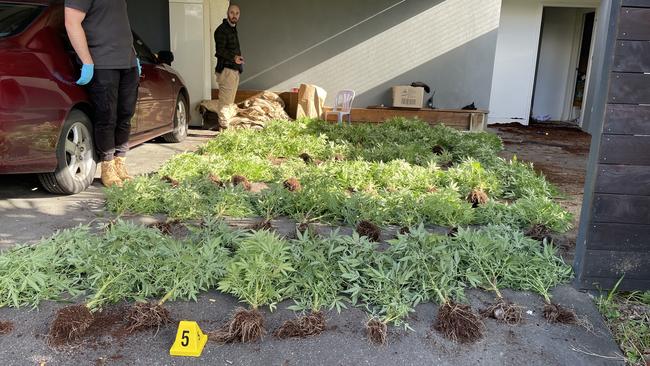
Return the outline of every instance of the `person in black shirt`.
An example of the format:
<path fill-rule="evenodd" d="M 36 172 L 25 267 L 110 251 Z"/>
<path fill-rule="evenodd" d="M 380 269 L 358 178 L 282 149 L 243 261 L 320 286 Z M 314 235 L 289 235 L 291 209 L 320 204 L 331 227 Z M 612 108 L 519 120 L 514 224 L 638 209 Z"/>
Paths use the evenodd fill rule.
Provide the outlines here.
<path fill-rule="evenodd" d="M 131 127 L 130 122 L 135 112 L 140 74 L 140 65 L 133 47 L 133 40 L 127 12 L 126 0 L 65 0 L 65 25 L 70 41 L 82 64 L 78 85 L 85 85 L 94 109 L 93 125 L 94 129 L 94 142 L 101 164 L 101 179 L 104 186 L 121 185 L 124 180 L 131 179 L 126 170 L 125 163 Z"/>
<path fill-rule="evenodd" d="M 244 58 L 242 57 L 237 30 L 237 26 L 240 16 L 240 10 L 239 6 L 233 4 L 228 7 L 227 17 L 215 31 L 214 35 L 216 47 L 217 64 L 216 69 L 217 81 L 219 85 L 218 111 L 219 119 L 220 128 L 228 128 L 228 121 L 223 112 L 225 108 L 234 102 L 239 83 L 240 75 L 243 71 Z"/>

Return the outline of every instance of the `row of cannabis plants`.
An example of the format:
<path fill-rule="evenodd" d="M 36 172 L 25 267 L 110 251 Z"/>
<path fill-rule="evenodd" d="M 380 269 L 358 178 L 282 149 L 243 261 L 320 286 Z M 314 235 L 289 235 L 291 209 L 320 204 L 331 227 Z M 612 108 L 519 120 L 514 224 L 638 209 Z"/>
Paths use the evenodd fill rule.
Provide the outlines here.
<path fill-rule="evenodd" d="M 552 200 L 559 193 L 528 164 L 515 160 L 507 161 L 496 156 L 503 148 L 499 137 L 488 133 L 464 133 L 442 126 L 429 127 L 425 122 L 398 120 L 374 126 L 364 125 L 342 128 L 319 121 L 295 122 L 278 121 L 261 131 L 244 130 L 224 132 L 203 146 L 195 153 L 181 154 L 168 161 L 157 174 L 139 177 L 123 186 L 107 190 L 107 205 L 115 213 L 155 214 L 162 213 L 174 218 L 185 219 L 216 215 L 235 217 L 259 216 L 269 219 L 281 216 L 287 216 L 305 223 L 315 221 L 354 224 L 364 220 L 380 225 L 412 226 L 419 223 L 453 227 L 470 225 L 503 224 L 528 229 L 536 226 L 562 233 L 570 227 L 572 216 Z"/>
<path fill-rule="evenodd" d="M 256 341 L 266 332 L 261 307 L 273 311 L 282 300 L 294 300 L 289 309 L 302 313 L 302 317 L 290 320 L 274 332 L 277 337 L 310 336 L 325 330 L 324 310 L 341 310 L 352 305 L 365 309 L 368 315 L 367 333 L 374 342 L 385 343 L 388 325 L 408 328 L 409 315 L 420 302 L 437 302 L 440 306 L 434 327 L 445 336 L 461 342 L 471 342 L 481 338 L 484 328 L 481 318 L 466 304 L 465 291 L 471 287 L 493 292 L 496 302 L 483 313 L 507 323 L 517 323 L 521 318 L 521 308 L 502 297 L 503 288 L 536 292 L 545 299 L 544 315 L 550 321 L 574 322 L 575 315 L 551 302 L 550 289 L 571 278 L 571 268 L 557 256 L 552 245 L 528 238 L 518 230 L 505 225 L 494 225 L 473 229 L 460 229 L 452 236 L 431 235 L 422 225 L 405 230 L 380 251 L 377 244 L 364 236 L 316 235 L 308 230 L 298 234 L 297 239 L 285 239 L 270 231 L 234 231 L 218 219 L 209 219 L 196 226 L 187 226 L 189 232 L 184 238 L 174 238 L 155 229 L 117 221 L 98 234 L 91 233 L 87 227 L 66 230 L 35 245 L 18 247 L 0 255 L 0 306 L 37 306 L 44 300 L 83 300 L 85 303 L 61 308 L 50 328 L 51 341 L 60 344 L 83 337 L 98 311 L 110 304 L 125 301 L 135 302 L 127 315 L 129 331 L 159 326 L 172 320 L 163 303 L 169 300 L 195 300 L 201 292 L 216 289 L 234 296 L 248 307 L 235 309 L 231 322 L 212 332 L 210 338 L 220 342 Z"/>

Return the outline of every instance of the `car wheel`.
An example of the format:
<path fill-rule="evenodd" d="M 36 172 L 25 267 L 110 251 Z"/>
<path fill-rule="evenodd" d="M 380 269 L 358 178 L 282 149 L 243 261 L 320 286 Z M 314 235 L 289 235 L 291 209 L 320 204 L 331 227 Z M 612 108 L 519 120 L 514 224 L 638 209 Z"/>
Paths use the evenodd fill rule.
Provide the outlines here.
<path fill-rule="evenodd" d="M 93 181 L 97 166 L 95 155 L 92 124 L 87 115 L 80 111 L 74 109 L 68 117 L 63 126 L 56 150 L 58 165 L 54 173 L 39 174 L 39 179 L 44 188 L 51 193 L 60 194 L 76 194 L 85 190 Z"/>
<path fill-rule="evenodd" d="M 188 131 L 188 112 L 187 103 L 184 97 L 180 93 L 177 99 L 174 117 L 174 130 L 166 135 L 163 135 L 163 139 L 167 142 L 171 143 L 175 143 L 183 141 L 187 137 Z"/>

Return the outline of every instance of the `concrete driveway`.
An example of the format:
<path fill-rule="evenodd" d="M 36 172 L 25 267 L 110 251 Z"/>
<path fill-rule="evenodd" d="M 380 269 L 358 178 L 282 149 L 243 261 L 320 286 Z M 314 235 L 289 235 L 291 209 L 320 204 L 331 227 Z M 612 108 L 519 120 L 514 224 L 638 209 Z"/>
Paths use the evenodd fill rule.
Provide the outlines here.
<path fill-rule="evenodd" d="M 49 236 L 58 230 L 88 223 L 95 219 L 98 223 L 109 218 L 110 213 L 104 210 L 104 197 L 98 169 L 95 181 L 91 187 L 83 193 L 72 196 L 59 196 L 50 194 L 41 187 L 35 175 L 0 175 L 0 250 L 21 243 L 37 241 L 44 236 Z M 126 163 L 130 173 L 136 175 L 154 172 L 166 161 L 174 155 L 187 151 L 192 151 L 216 135 L 216 132 L 201 130 L 190 130 L 188 138 L 184 142 L 173 144 L 163 142 L 159 139 L 137 146 L 131 152 Z"/>

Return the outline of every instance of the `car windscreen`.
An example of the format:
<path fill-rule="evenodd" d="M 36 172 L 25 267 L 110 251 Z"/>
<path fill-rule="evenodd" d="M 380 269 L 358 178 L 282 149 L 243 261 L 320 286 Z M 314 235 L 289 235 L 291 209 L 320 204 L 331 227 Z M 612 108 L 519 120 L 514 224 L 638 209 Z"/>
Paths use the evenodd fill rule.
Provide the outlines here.
<path fill-rule="evenodd" d="M 44 8 L 43 6 L 22 4 L 6 3 L 0 3 L 0 38 L 3 38 L 15 35 L 23 31 L 41 12 Z"/>

